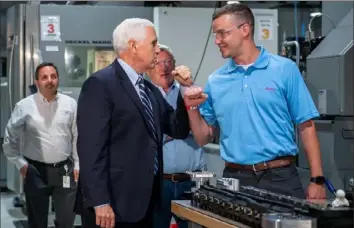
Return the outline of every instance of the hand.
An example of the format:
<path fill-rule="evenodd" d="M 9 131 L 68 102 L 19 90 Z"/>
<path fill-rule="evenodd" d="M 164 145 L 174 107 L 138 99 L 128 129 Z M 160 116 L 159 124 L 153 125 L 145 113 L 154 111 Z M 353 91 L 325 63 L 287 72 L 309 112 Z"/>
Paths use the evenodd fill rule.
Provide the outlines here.
<path fill-rule="evenodd" d="M 174 76 L 175 80 L 177 80 L 180 85 L 187 87 L 192 86 L 194 82 L 191 76 L 191 72 L 189 68 L 183 65 L 176 67 L 172 72 L 171 74 Z"/>
<path fill-rule="evenodd" d="M 95 209 L 96 221 L 96 225 L 100 227 L 109 228 L 113 228 L 115 225 L 115 215 L 110 205 L 103 205 L 105 206 L 96 207 Z"/>
<path fill-rule="evenodd" d="M 310 183 L 307 190 L 307 199 L 314 200 L 321 200 L 326 198 L 326 194 L 325 187 L 324 185 L 319 185 L 314 183 Z"/>
<path fill-rule="evenodd" d="M 74 170 L 74 181 L 77 182 L 78 182 L 79 176 L 79 170 L 75 169 Z"/>
<path fill-rule="evenodd" d="M 28 164 L 26 164 L 20 169 L 20 174 L 24 177 L 22 178 L 26 178 L 28 168 Z"/>
<path fill-rule="evenodd" d="M 201 87 L 194 86 L 192 87 L 186 88 L 185 92 L 184 93 L 184 101 L 186 106 L 191 106 L 189 107 L 196 106 L 197 106 L 203 103 L 204 103 L 208 96 L 206 95 L 208 94 L 203 93 L 203 91 Z"/>

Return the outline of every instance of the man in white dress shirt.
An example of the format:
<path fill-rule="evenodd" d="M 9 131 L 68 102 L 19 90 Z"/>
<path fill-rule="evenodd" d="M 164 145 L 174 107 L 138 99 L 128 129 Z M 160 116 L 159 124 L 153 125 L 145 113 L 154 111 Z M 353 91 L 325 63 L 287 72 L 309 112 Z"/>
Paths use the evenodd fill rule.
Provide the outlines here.
<path fill-rule="evenodd" d="M 77 134 L 76 117 L 77 103 L 74 99 L 57 91 L 59 80 L 58 70 L 54 64 L 50 63 L 42 63 L 37 68 L 35 74 L 35 80 L 38 92 L 23 99 L 16 104 L 9 121 L 5 130 L 3 149 L 6 156 L 9 160 L 16 165 L 24 179 L 24 190 L 28 213 L 28 220 L 29 228 L 48 228 L 48 218 L 49 198 L 51 195 L 54 202 L 54 207 L 56 214 L 56 227 L 65 228 L 72 228 L 75 217 L 74 209 L 76 193 L 76 183 L 79 173 L 79 164 L 76 147 Z"/>

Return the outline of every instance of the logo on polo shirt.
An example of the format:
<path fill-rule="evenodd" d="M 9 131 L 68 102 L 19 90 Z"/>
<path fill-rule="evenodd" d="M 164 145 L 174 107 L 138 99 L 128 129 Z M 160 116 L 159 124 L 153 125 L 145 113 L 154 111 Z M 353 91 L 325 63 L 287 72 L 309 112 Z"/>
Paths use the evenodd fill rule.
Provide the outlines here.
<path fill-rule="evenodd" d="M 270 87 L 266 87 L 265 90 L 270 91 L 275 91 L 277 89 Z"/>

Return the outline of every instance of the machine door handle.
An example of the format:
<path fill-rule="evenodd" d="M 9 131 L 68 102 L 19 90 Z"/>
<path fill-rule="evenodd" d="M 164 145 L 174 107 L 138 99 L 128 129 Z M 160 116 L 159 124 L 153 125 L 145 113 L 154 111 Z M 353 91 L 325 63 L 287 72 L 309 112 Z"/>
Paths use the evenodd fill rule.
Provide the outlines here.
<path fill-rule="evenodd" d="M 342 137 L 345 139 L 354 139 L 353 132 L 354 134 L 354 129 L 346 129 L 342 128 L 341 133 Z"/>

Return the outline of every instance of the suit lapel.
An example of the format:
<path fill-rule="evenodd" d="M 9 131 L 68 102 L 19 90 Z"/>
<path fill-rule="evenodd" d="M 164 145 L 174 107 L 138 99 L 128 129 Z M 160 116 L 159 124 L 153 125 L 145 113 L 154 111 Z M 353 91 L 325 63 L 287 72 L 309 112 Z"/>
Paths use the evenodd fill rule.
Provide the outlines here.
<path fill-rule="evenodd" d="M 119 80 L 122 86 L 139 111 L 142 116 L 144 120 L 144 122 L 150 133 L 153 138 L 153 134 L 151 130 L 148 122 L 148 118 L 144 107 L 138 94 L 135 88 L 130 80 L 128 76 L 117 60 L 115 60 L 112 64 L 117 76 L 120 80 Z M 156 128 L 156 133 L 159 140 L 159 136 L 158 132 L 161 130 Z M 156 116 L 155 118 L 156 112 L 154 107 L 153 105 L 154 114 L 154 118 L 156 121 Z M 151 97 L 150 95 L 147 96 Z"/>

